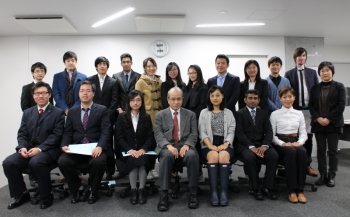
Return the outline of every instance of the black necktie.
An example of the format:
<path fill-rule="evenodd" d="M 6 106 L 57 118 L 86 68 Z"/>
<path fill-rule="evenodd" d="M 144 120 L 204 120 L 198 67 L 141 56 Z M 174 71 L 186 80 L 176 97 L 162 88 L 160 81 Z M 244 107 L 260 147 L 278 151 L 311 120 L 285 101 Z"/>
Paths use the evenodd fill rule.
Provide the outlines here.
<path fill-rule="evenodd" d="M 303 75 L 302 71 L 304 70 L 299 70 L 300 76 L 301 90 L 301 95 L 302 105 L 303 109 L 305 106 L 304 91 L 304 83 L 303 78 L 304 80 Z"/>
<path fill-rule="evenodd" d="M 127 91 L 128 89 L 128 82 L 129 84 L 128 78 L 128 74 L 126 74 L 125 77 L 126 80 L 125 85 Z"/>

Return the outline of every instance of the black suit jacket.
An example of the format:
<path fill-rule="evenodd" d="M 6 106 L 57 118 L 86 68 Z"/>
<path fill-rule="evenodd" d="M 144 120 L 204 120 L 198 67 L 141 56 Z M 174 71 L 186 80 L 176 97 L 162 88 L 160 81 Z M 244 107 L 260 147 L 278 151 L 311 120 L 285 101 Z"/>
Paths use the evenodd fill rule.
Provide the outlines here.
<path fill-rule="evenodd" d="M 267 111 L 268 111 L 268 84 L 266 80 L 262 79 L 261 80 L 260 82 L 256 81 L 254 89 L 258 91 L 260 94 L 260 100 L 259 107 L 264 110 Z M 245 93 L 248 91 L 249 87 L 249 82 L 248 82 L 245 84 L 244 85 L 242 80 L 241 85 L 241 87 L 239 101 L 239 109 L 246 107 L 246 105 L 244 101 Z"/>
<path fill-rule="evenodd" d="M 22 118 L 21 125 L 19 129 L 17 138 L 18 142 L 18 146 L 16 147 L 16 151 L 22 148 L 26 148 L 28 150 L 35 147 L 36 144 L 39 144 L 38 148 L 39 148 L 44 152 L 48 152 L 51 157 L 54 161 L 57 161 L 61 153 L 60 149 L 60 145 L 63 133 L 64 128 L 65 116 L 64 111 L 56 107 L 51 104 L 49 104 L 40 118 L 37 106 L 24 110 Z"/>
<path fill-rule="evenodd" d="M 140 77 L 141 75 L 138 73 L 134 71 L 131 72 L 131 76 L 129 80 L 128 89 L 125 88 L 125 78 L 124 73 L 122 70 L 121 72 L 113 74 L 113 76 L 112 76 L 116 81 L 117 88 L 118 98 L 117 108 L 121 108 L 124 112 L 125 110 L 125 106 L 127 102 L 127 96 L 129 93 L 130 92 L 135 89 L 135 85 L 137 81 Z"/>
<path fill-rule="evenodd" d="M 21 108 L 23 112 L 26 109 L 37 105 L 34 100 L 32 92 L 32 87 L 33 87 L 35 83 L 33 82 L 32 82 L 28 84 L 23 86 L 22 88 L 21 101 Z M 51 96 L 49 100 L 49 101 L 53 106 L 53 97 L 51 93 Z"/>
<path fill-rule="evenodd" d="M 271 144 L 273 136 L 272 126 L 270 124 L 268 112 L 258 108 L 256 109 L 255 126 L 250 113 L 247 107 L 246 107 L 236 112 L 235 116 L 236 122 L 235 137 L 234 146 L 238 154 L 245 149 L 249 149 L 249 146 L 261 147 L 259 146 L 263 145 L 267 145 L 271 148 Z"/>
<path fill-rule="evenodd" d="M 106 75 L 103 86 L 102 91 L 100 87 L 100 86 L 100 82 L 97 74 L 87 78 L 87 80 L 92 82 L 96 87 L 96 91 L 92 102 L 103 105 L 108 108 L 109 112 L 108 111 L 111 122 L 111 124 L 115 124 L 115 116 L 117 104 L 118 96 L 117 87 L 115 84 L 116 80 L 107 75 Z"/>
<path fill-rule="evenodd" d="M 237 76 L 227 73 L 224 83 L 222 87 L 224 91 L 226 100 L 226 108 L 231 110 L 234 114 L 236 111 L 235 106 L 239 98 L 240 94 L 240 78 Z M 211 86 L 217 85 L 217 76 L 210 78 L 207 83 L 208 87 L 209 90 Z"/>
<path fill-rule="evenodd" d="M 81 106 L 75 106 L 70 109 L 67 116 L 66 124 L 61 145 L 61 147 L 65 146 L 69 146 L 69 144 L 80 144 L 83 138 L 86 137 L 90 143 L 98 142 L 97 146 L 99 146 L 110 156 L 114 155 L 110 146 L 111 125 L 108 114 L 108 110 L 105 106 L 94 103 L 93 104 L 90 111 L 86 130 L 85 131 L 82 124 L 81 115 Z"/>
<path fill-rule="evenodd" d="M 302 109 L 299 105 L 299 100 L 300 102 L 299 95 L 301 90 L 299 87 L 298 70 L 296 66 L 295 68 L 294 68 L 290 70 L 285 73 L 285 78 L 287 78 L 290 82 L 291 86 L 294 90 L 296 94 L 296 98 L 293 104 L 293 108 L 298 110 L 302 110 Z M 310 98 L 311 92 L 311 88 L 315 85 L 319 83 L 316 71 L 312 69 L 304 67 L 304 75 L 307 88 L 307 90 Z"/>
<path fill-rule="evenodd" d="M 125 119 L 124 117 L 125 113 L 121 114 L 123 115 L 119 115 L 118 120 L 116 125 L 115 138 L 114 143 L 115 141 L 115 150 L 119 150 L 123 152 L 126 152 L 132 149 L 135 150 L 143 149 L 147 152 L 155 149 L 155 142 L 154 138 L 152 122 L 150 117 L 147 113 L 148 118 L 147 123 L 143 128 L 138 122 L 136 133 L 132 125 L 125 128 Z"/>
<path fill-rule="evenodd" d="M 344 127 L 344 122 L 343 114 L 345 107 L 345 102 L 346 98 L 345 93 L 345 88 L 343 84 L 335 81 L 332 81 L 327 99 L 329 106 L 329 113 L 327 117 L 322 117 L 329 119 L 331 123 L 334 127 Z M 320 106 L 319 102 L 321 95 L 321 84 L 318 84 L 312 87 L 310 97 L 309 108 L 312 118 L 311 124 L 313 133 L 317 128 L 318 123 L 317 120 L 320 116 Z"/>
<path fill-rule="evenodd" d="M 203 109 L 207 107 L 206 102 L 208 91 L 207 87 L 199 90 L 196 90 L 193 88 L 192 87 L 188 93 L 186 89 L 184 93 L 184 98 L 182 106 L 183 107 L 190 110 L 196 114 L 196 117 L 198 123 L 200 113 Z"/>

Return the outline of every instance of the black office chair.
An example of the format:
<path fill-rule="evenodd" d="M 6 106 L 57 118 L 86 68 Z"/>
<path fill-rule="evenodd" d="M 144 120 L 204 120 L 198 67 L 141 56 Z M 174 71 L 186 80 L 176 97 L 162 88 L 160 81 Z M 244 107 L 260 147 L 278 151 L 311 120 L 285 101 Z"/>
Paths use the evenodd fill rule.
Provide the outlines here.
<path fill-rule="evenodd" d="M 52 182 L 52 190 L 54 193 L 58 193 L 60 194 L 58 198 L 63 199 L 69 195 L 69 192 L 64 187 L 64 183 L 53 184 L 56 182 L 53 179 Z M 35 187 L 28 189 L 28 192 L 33 192 L 35 193 L 31 195 L 31 204 L 34 205 L 38 204 L 41 198 L 40 199 L 39 193 L 40 195 L 39 189 L 37 185 L 37 182 L 35 182 Z M 32 176 L 35 180 L 35 177 L 32 170 L 28 167 L 22 171 L 23 174 L 27 174 L 28 176 Z M 49 167 L 51 171 L 59 166 L 57 164 L 53 164 Z M 51 173 L 51 175 L 60 176 L 60 174 L 58 173 Z"/>

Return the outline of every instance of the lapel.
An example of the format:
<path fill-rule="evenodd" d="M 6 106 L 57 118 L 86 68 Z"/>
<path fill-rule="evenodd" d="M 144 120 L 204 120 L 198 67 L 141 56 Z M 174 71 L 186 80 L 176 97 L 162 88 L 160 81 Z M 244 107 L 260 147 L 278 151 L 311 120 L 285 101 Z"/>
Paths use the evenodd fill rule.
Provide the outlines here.
<path fill-rule="evenodd" d="M 224 87 L 226 83 L 230 82 L 227 80 L 230 80 L 230 76 L 229 72 L 227 72 L 224 82 L 222 85 L 222 87 Z"/>
<path fill-rule="evenodd" d="M 296 66 L 294 69 L 295 73 L 294 74 L 296 75 L 294 81 L 295 85 L 296 84 L 297 89 L 296 91 L 295 89 L 296 93 L 297 96 L 295 101 L 297 101 L 299 97 L 299 94 L 298 94 L 300 90 L 299 83 L 300 78 L 299 80 L 299 74 L 298 69 Z M 298 103 L 299 105 L 299 102 Z"/>
<path fill-rule="evenodd" d="M 51 113 L 52 109 L 52 105 L 50 104 L 49 104 L 44 112 L 40 118 L 38 111 L 37 114 L 39 116 L 39 120 L 38 124 L 39 124 Z M 36 111 L 37 111 L 37 109 L 33 110 Z"/>
<path fill-rule="evenodd" d="M 251 125 L 254 127 L 253 120 L 252 122 L 252 117 L 247 107 L 246 106 L 243 112 L 243 113 L 246 117 Z"/>
<path fill-rule="evenodd" d="M 101 97 L 101 93 L 100 84 L 99 78 L 97 73 L 96 76 L 95 74 L 92 78 L 92 83 L 95 84 L 96 90 L 95 97 L 93 98 L 98 98 L 98 101 Z"/>
<path fill-rule="evenodd" d="M 100 96 L 100 99 L 104 93 L 108 87 L 108 86 L 110 82 L 110 77 L 107 75 L 106 75 L 102 89 Z"/>
<path fill-rule="evenodd" d="M 131 74 L 129 80 L 129 84 L 128 89 L 129 91 L 131 87 L 130 83 L 131 85 L 136 78 L 136 75 L 134 71 L 131 70 Z"/>
<path fill-rule="evenodd" d="M 260 119 L 261 111 L 260 109 L 256 108 L 256 113 L 255 122 L 255 126 L 259 126 Z"/>
<path fill-rule="evenodd" d="M 327 101 L 329 104 L 331 99 L 330 98 L 335 90 L 336 90 L 336 84 L 333 80 L 330 86 L 329 93 L 327 97 Z M 317 92 L 320 93 L 320 90 Z M 321 87 L 321 85 L 318 86 Z"/>
<path fill-rule="evenodd" d="M 76 88 L 77 84 L 77 82 L 81 80 L 81 77 L 79 73 L 77 71 L 77 76 L 74 82 L 73 88 L 73 92 Z"/>
<path fill-rule="evenodd" d="M 120 77 L 120 82 L 119 83 L 121 84 L 122 88 L 123 91 L 126 92 L 128 91 L 125 89 L 125 80 L 126 82 L 123 70 L 119 75 Z"/>
<path fill-rule="evenodd" d="M 168 107 L 166 112 L 165 113 L 165 120 L 167 125 L 169 125 L 169 127 L 171 130 L 172 131 L 174 127 L 173 119 L 172 116 L 171 112 L 170 107 Z"/>
<path fill-rule="evenodd" d="M 91 107 L 90 113 L 88 117 L 88 120 L 86 129 L 88 129 L 91 124 L 92 121 L 97 111 L 97 109 L 95 103 L 93 103 L 93 105 Z M 81 123 L 81 115 L 79 115 L 79 119 Z M 81 112 L 80 109 L 79 111 Z M 82 124 L 81 125 L 82 127 Z"/>
<path fill-rule="evenodd" d="M 180 111 L 180 134 L 181 138 L 183 137 L 183 133 L 187 123 L 188 123 L 187 119 L 188 121 L 187 114 L 188 114 L 185 109 L 181 108 Z"/>

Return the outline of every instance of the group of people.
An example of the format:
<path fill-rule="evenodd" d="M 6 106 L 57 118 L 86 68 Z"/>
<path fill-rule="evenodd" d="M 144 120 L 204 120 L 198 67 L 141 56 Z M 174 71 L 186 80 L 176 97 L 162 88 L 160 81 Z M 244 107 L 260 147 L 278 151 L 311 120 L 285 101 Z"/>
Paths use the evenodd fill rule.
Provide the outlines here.
<path fill-rule="evenodd" d="M 267 63 L 271 73 L 266 79 L 261 79 L 259 63 L 254 60 L 247 61 L 244 68 L 245 78 L 241 83 L 239 77 L 228 72 L 229 58 L 221 53 L 215 59 L 217 74 L 205 84 L 201 68 L 197 65 L 190 65 L 187 71 L 189 79 L 187 85 L 182 80 L 179 66 L 174 62 L 170 62 L 166 68 L 166 77 L 164 83 L 157 74 L 157 62 L 152 58 L 146 58 L 143 62 L 144 73 L 141 75 L 131 69 L 132 59 L 131 54 L 122 54 L 120 59 L 124 71 L 114 74 L 111 78 L 107 73 L 110 64 L 106 57 L 98 57 L 95 61 L 96 75 L 88 77 L 76 69 L 77 57 L 74 52 L 69 51 L 64 54 L 63 61 L 66 67 L 64 71 L 54 75 L 52 90 L 49 84 L 42 81 L 46 73 L 46 67 L 41 63 L 36 63 L 31 67 L 34 82 L 23 87 L 21 102 L 23 115 L 18 135 L 18 145 L 15 153 L 3 160 L 3 168 L 9 184 L 10 194 L 15 200 L 7 207 L 11 209 L 16 208 L 31 198 L 23 180 L 22 171 L 28 167 L 32 170 L 39 187 L 41 202 L 40 208 L 45 209 L 52 205 L 53 199 L 50 177 L 50 166 L 57 164 L 68 184 L 69 189 L 72 194 L 71 204 L 81 202 L 82 184 L 76 168 L 78 164 L 84 163 L 89 165 L 90 186 L 89 205 L 97 201 L 99 184 L 105 173 L 111 177 L 115 170 L 115 157 L 119 173 L 129 175 L 131 190 L 130 204 L 144 204 L 148 201 L 145 186 L 147 177 L 159 178 L 161 194 L 157 207 L 158 211 L 166 211 L 169 207 L 168 191 L 172 177 L 178 175 L 171 170 L 176 163 L 186 166 L 190 192 L 189 196 L 188 207 L 194 209 L 199 207 L 197 191 L 198 179 L 201 174 L 200 159 L 207 163 L 210 191 L 210 205 L 215 206 L 228 206 L 227 192 L 231 165 L 236 157 L 244 163 L 244 171 L 248 175 L 255 200 L 262 200 L 265 196 L 272 200 L 278 199 L 273 190 L 277 164 L 284 165 L 287 180 L 288 200 L 293 203 L 306 203 L 307 199 L 303 191 L 306 175 L 318 176 L 317 172 L 311 168 L 312 136 L 316 136 L 318 167 L 320 177 L 315 184 L 334 187 L 338 161 L 338 141 L 343 125 L 343 113 L 345 106 L 345 90 L 344 85 L 333 80 L 334 66 L 331 62 L 322 62 L 318 68 L 318 74 L 323 82 L 319 83 L 316 71 L 305 67 L 308 52 L 303 48 L 297 48 L 293 55 L 297 67 L 285 73 L 285 78 L 279 75 L 283 61 L 278 57 L 271 57 Z M 70 146 L 85 143 L 98 143 L 90 155 L 70 154 Z M 261 187 L 259 180 L 260 164 L 266 164 L 264 181 Z M 159 161 L 159 175 L 153 170 L 157 156 Z M 326 150 L 329 154 L 329 168 L 327 171 Z M 148 151 L 155 151 L 158 156 L 148 155 Z M 235 111 L 237 101 L 239 110 Z"/>

